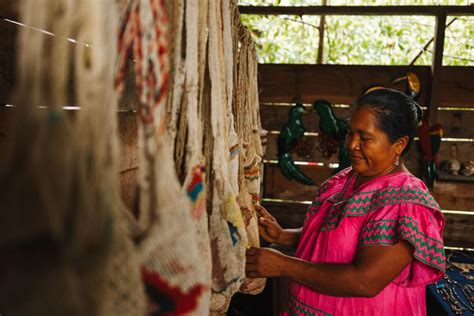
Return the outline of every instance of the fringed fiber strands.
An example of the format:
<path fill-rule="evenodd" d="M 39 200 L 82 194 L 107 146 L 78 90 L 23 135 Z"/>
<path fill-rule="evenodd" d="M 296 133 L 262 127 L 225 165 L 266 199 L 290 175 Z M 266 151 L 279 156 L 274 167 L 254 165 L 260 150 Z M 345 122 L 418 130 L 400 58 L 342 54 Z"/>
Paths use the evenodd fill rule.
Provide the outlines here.
<path fill-rule="evenodd" d="M 23 0 L 20 9 L 21 21 L 25 24 L 48 30 L 59 36 L 53 39 L 25 28 L 20 29 L 18 47 L 18 81 L 16 99 L 14 140 L 10 144 L 7 168 L 1 171 L 0 195 L 4 204 L 4 217 L 0 225 L 2 233 L 1 246 L 5 252 L 0 271 L 10 271 L 2 275 L 0 298 L 3 313 L 15 315 L 45 314 L 50 315 L 143 315 L 145 305 L 144 293 L 132 247 L 122 224 L 117 183 L 118 167 L 117 163 L 116 98 L 113 92 L 113 70 L 109 59 L 114 56 L 115 34 L 116 25 L 115 4 L 112 0 L 97 1 Z M 73 121 L 60 107 L 67 104 L 71 81 L 77 102 L 81 109 Z M 75 45 L 69 43 L 63 37 L 78 39 Z M 43 105 L 50 106 L 45 110 L 38 110 Z"/>
<path fill-rule="evenodd" d="M 200 50 L 198 41 L 201 33 L 206 30 L 199 26 L 199 20 L 204 12 L 200 7 L 208 4 L 198 0 L 186 0 L 185 18 L 186 36 L 186 52 L 185 71 L 186 75 L 185 84 L 185 93 L 187 108 L 187 138 L 186 151 L 185 174 L 184 185 L 192 202 L 192 215 L 197 227 L 197 239 L 199 252 L 200 256 L 199 261 L 203 266 L 205 274 L 202 282 L 206 282 L 207 290 L 202 296 L 201 313 L 208 313 L 210 306 L 211 290 L 212 264 L 211 252 L 208 225 L 208 216 L 206 210 L 206 193 L 205 172 L 202 142 L 202 125 L 198 107 L 199 101 L 199 70 L 198 66 L 199 54 L 205 54 L 205 51 Z"/>
<path fill-rule="evenodd" d="M 133 0 L 122 11 L 122 29 L 126 31 L 120 43 L 129 43 L 120 48 L 121 60 L 125 59 L 130 47 L 134 47 L 135 72 L 139 74 L 146 68 L 149 72 L 142 76 L 148 80 L 137 78 L 137 88 L 142 80 L 143 90 L 151 93 L 142 95 L 139 136 L 140 156 L 139 166 L 140 214 L 138 225 L 142 230 L 138 247 L 140 259 L 143 264 L 142 273 L 150 303 L 150 313 L 159 313 L 165 315 L 202 315 L 207 313 L 209 308 L 209 276 L 206 276 L 206 269 L 199 253 L 197 238 L 196 225 L 192 218 L 191 204 L 186 192 L 181 186 L 176 176 L 170 134 L 161 132 L 165 116 L 166 101 L 164 97 L 168 76 L 167 25 L 163 3 L 157 0 Z M 183 20 L 183 4 L 179 2 L 169 6 L 173 13 L 173 22 L 180 24 Z M 184 92 L 191 94 L 190 101 L 192 105 L 197 106 L 197 83 L 191 81 Z M 181 102 L 182 90 L 171 95 L 172 109 L 176 108 Z M 173 86 L 177 85 L 177 71 L 181 71 L 183 62 L 177 58 L 173 64 L 178 66 L 174 67 Z M 187 42 L 186 53 L 189 58 L 188 50 L 197 50 L 197 42 Z M 196 62 L 186 60 L 186 66 L 192 68 Z M 171 46 L 177 51 L 182 44 L 178 42 Z M 186 5 L 197 7 L 190 0 Z M 193 180 L 200 180 L 194 176 L 190 181 L 191 187 Z M 201 176 L 198 169 L 193 175 Z M 175 51 L 174 56 L 182 56 Z M 197 66 L 192 71 L 197 73 Z M 121 79 L 119 71 L 117 78 Z"/>
<path fill-rule="evenodd" d="M 233 59 L 229 59 L 229 54 L 225 54 L 229 41 L 224 41 L 224 31 L 231 29 L 225 23 L 231 23 L 229 17 L 230 5 L 229 1 L 215 2 L 209 0 L 209 33 L 208 62 L 211 87 L 211 122 L 213 143 L 212 169 L 214 174 L 212 186 L 212 210 L 210 216 L 210 232 L 213 267 L 213 278 L 211 308 L 211 314 L 221 314 L 226 312 L 232 295 L 237 291 L 244 277 L 245 249 L 247 245 L 247 237 L 239 206 L 237 202 L 237 197 L 229 177 L 230 167 L 229 154 L 231 147 L 231 134 L 233 122 L 228 114 L 228 99 L 233 97 L 226 94 L 230 91 L 227 85 L 232 83 L 232 76 L 227 65 L 233 63 Z"/>
<path fill-rule="evenodd" d="M 256 51 L 250 33 L 242 24 L 236 3 L 232 1 L 233 22 L 234 62 L 234 109 L 242 152 L 240 156 L 239 181 L 239 203 L 248 236 L 248 247 L 259 247 L 258 219 L 253 204 L 258 204 L 260 199 L 261 175 L 261 168 L 263 155 L 260 137 L 258 92 L 257 85 L 257 60 Z M 241 287 L 240 291 L 249 294 L 259 294 L 264 288 L 266 279 L 252 279 L 246 278 Z"/>

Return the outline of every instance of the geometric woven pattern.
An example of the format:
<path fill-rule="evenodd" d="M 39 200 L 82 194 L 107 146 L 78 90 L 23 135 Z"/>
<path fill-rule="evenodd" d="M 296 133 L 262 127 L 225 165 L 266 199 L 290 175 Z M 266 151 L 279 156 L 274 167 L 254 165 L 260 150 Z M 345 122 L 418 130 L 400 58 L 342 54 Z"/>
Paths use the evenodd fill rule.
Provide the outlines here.
<path fill-rule="evenodd" d="M 402 216 L 397 220 L 380 220 L 368 222 L 362 231 L 359 242 L 359 247 L 375 245 L 391 245 L 396 243 L 402 239 L 406 240 L 412 244 L 415 249 L 414 256 L 419 260 L 426 264 L 444 272 L 445 255 L 442 241 L 427 236 L 419 231 L 419 223 L 411 217 L 407 216 Z"/>
<path fill-rule="evenodd" d="M 305 220 L 308 220 L 313 215 L 317 212 L 319 207 L 322 203 L 327 197 L 324 193 L 331 185 L 332 181 L 327 180 L 317 189 L 315 193 L 315 197 L 310 206 L 307 213 L 306 212 Z M 336 193 L 336 194 L 328 198 L 334 198 L 338 199 L 339 193 Z"/>
<path fill-rule="evenodd" d="M 428 192 L 412 186 L 401 186 L 399 187 L 386 187 L 378 190 L 365 192 L 360 192 L 345 200 L 339 201 L 332 206 L 322 230 L 326 230 L 335 229 L 344 216 L 359 216 L 367 214 L 385 206 L 399 204 L 418 204 L 432 209 L 441 210 L 438 204 Z"/>
<path fill-rule="evenodd" d="M 289 315 L 294 316 L 292 315 L 298 316 L 302 315 L 307 316 L 330 316 L 332 315 L 328 313 L 313 307 L 298 300 L 294 295 L 290 293 L 287 305 L 285 311 L 289 313 Z"/>

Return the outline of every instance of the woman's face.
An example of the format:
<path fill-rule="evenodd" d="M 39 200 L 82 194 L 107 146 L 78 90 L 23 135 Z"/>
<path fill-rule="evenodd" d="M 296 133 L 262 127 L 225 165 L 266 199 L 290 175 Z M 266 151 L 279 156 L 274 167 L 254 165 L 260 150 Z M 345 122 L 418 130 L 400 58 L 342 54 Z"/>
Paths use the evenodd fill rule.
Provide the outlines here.
<path fill-rule="evenodd" d="M 390 173 L 395 168 L 394 163 L 406 145 L 400 144 L 400 140 L 392 144 L 389 140 L 388 136 L 380 129 L 376 125 L 376 119 L 371 108 L 366 106 L 362 106 L 353 113 L 348 124 L 348 131 L 345 142 L 350 155 L 353 170 L 363 176 L 368 177 L 376 177 Z"/>

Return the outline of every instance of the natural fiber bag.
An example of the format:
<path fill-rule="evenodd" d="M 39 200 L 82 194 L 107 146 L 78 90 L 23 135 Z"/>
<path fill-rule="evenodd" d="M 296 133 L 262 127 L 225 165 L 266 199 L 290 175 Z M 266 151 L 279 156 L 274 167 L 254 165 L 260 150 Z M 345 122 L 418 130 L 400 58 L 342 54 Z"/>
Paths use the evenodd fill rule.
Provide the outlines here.
<path fill-rule="evenodd" d="M 127 233 L 120 224 L 117 181 L 116 100 L 113 90 L 112 71 L 109 56 L 113 56 L 115 21 L 115 3 L 111 1 L 70 1 L 54 0 L 32 1 L 21 1 L 20 11 L 21 21 L 28 25 L 51 31 L 57 36 L 52 38 L 25 28 L 19 31 L 18 84 L 15 103 L 16 126 L 21 128 L 14 131 L 6 170 L 2 170 L 1 195 L 5 201 L 4 218 L 1 225 L 2 236 L 0 244 L 7 260 L 2 260 L 2 271 L 10 271 L 2 277 L 0 296 L 2 312 L 13 315 L 45 314 L 50 315 L 143 315 L 144 295 L 139 278 L 139 272 Z M 81 109 L 73 120 L 60 108 L 70 101 L 71 91 L 76 97 L 76 103 Z M 75 45 L 68 42 L 67 37 L 76 39 Z M 45 110 L 39 110 L 39 106 L 50 106 Z"/>
<path fill-rule="evenodd" d="M 134 48 L 136 80 L 140 102 L 140 166 L 139 170 L 140 212 L 138 222 L 141 232 L 138 246 L 142 267 L 142 273 L 150 303 L 150 313 L 160 313 L 168 315 L 181 314 L 201 315 L 207 313 L 209 304 L 209 282 L 205 267 L 200 259 L 199 246 L 197 239 L 196 224 L 192 218 L 192 208 L 187 193 L 192 192 L 197 188 L 194 182 L 201 175 L 197 169 L 187 184 L 189 192 L 183 189 L 176 175 L 172 149 L 172 139 L 164 127 L 170 125 L 165 123 L 165 96 L 168 79 L 167 24 L 164 8 L 160 1 L 131 1 L 122 13 L 123 39 L 119 42 L 125 45 L 121 49 L 121 60 L 127 59 L 130 48 Z M 182 7 L 178 7 L 178 14 L 173 17 L 174 21 L 182 21 Z M 177 105 L 181 102 L 179 93 L 171 95 L 178 98 Z M 174 64 L 181 66 L 181 61 Z M 136 27 L 140 32 L 134 32 Z M 140 55 L 141 51 L 147 54 Z"/>
<path fill-rule="evenodd" d="M 233 22 L 234 62 L 234 110 L 242 152 L 240 158 L 239 181 L 239 203 L 245 224 L 248 237 L 248 247 L 259 247 L 258 221 L 253 204 L 258 204 L 260 200 L 260 195 L 262 164 L 263 154 L 260 137 L 258 92 L 257 87 L 257 61 L 255 48 L 250 33 L 242 24 L 236 3 L 232 1 Z M 265 286 L 265 278 L 253 279 L 246 278 L 239 291 L 249 294 L 259 294 Z"/>
<path fill-rule="evenodd" d="M 209 1 L 209 49 L 208 60 L 211 89 L 211 122 L 213 142 L 212 149 L 212 169 L 214 175 L 211 179 L 212 191 L 212 209 L 210 215 L 210 232 L 213 267 L 213 275 L 211 309 L 211 314 L 221 314 L 226 312 L 231 297 L 238 289 L 244 276 L 245 251 L 247 243 L 247 237 L 235 190 L 229 178 L 231 168 L 230 167 L 229 153 L 232 146 L 232 127 L 234 123 L 229 115 L 228 107 L 231 103 L 228 98 L 232 98 L 231 86 L 233 77 L 232 70 L 233 59 L 229 57 L 228 51 L 232 52 L 232 47 L 228 47 L 229 43 L 223 39 L 231 37 L 228 33 L 231 29 L 230 18 L 230 6 L 229 1 L 217 2 Z"/>

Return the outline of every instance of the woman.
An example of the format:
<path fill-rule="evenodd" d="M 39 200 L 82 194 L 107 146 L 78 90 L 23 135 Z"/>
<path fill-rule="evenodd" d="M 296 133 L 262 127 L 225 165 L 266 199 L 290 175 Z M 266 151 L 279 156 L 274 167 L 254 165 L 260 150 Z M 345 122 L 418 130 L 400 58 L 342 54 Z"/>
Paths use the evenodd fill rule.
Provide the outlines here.
<path fill-rule="evenodd" d="M 296 247 L 295 257 L 290 257 L 270 248 L 253 248 L 248 251 L 246 269 L 248 277 L 263 277 L 286 276 L 292 279 L 289 300 L 282 315 L 426 315 L 425 286 L 443 277 L 445 260 L 442 237 L 444 218 L 438 206 L 422 181 L 411 175 L 400 159 L 408 150 L 423 114 L 419 105 L 401 92 L 388 89 L 380 89 L 368 93 L 358 99 L 348 125 L 346 145 L 350 154 L 352 166 L 340 172 L 321 185 L 300 229 L 282 229 L 271 215 L 260 207 L 260 235 L 269 242 Z"/>

